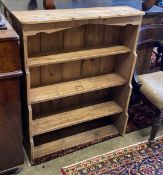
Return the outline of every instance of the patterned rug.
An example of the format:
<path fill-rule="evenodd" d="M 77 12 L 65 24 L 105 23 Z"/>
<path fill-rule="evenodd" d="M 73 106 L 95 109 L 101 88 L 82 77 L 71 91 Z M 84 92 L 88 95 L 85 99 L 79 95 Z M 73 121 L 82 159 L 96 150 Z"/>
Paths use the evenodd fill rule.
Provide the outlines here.
<path fill-rule="evenodd" d="M 133 105 L 130 106 L 128 111 L 129 115 L 128 123 L 127 126 L 126 133 L 128 133 L 145 128 L 151 126 L 154 118 L 155 118 L 157 114 L 156 115 L 156 111 L 154 111 L 151 107 L 146 104 L 142 103 L 144 102 L 139 102 L 141 103 Z"/>
<path fill-rule="evenodd" d="M 148 147 L 146 143 L 141 143 L 136 145 L 121 149 L 101 155 L 67 167 L 62 168 L 62 174 L 65 175 L 163 175 L 163 136 L 162 136 L 157 139 L 155 144 L 151 147 Z"/>

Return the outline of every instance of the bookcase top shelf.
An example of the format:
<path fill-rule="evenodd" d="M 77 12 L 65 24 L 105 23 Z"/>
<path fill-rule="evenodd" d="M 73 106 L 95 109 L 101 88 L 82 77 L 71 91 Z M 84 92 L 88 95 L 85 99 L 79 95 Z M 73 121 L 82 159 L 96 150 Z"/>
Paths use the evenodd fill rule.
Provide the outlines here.
<path fill-rule="evenodd" d="M 49 10 L 47 11 L 43 10 L 31 11 L 29 14 L 29 11 L 14 11 L 12 12 L 14 16 L 18 19 L 20 23 L 25 24 L 31 24 L 48 23 L 52 23 L 74 21 L 83 20 L 88 19 L 86 20 L 97 19 L 114 18 L 123 17 L 142 16 L 144 15 L 144 12 L 138 10 L 134 8 L 126 6 L 119 6 L 117 7 L 102 7 L 88 8 L 80 9 L 82 8 L 74 9 L 65 9 Z"/>

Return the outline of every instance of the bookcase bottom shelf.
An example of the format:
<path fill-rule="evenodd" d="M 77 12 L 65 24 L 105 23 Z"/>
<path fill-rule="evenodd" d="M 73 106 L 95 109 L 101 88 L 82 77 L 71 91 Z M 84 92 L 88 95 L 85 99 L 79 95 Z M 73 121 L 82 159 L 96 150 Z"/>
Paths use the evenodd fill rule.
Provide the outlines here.
<path fill-rule="evenodd" d="M 37 146 L 34 147 L 33 153 L 34 159 L 42 157 L 59 151 L 62 150 L 76 146 L 83 144 L 89 143 L 89 142 L 104 138 L 105 137 L 115 135 L 119 133 L 117 129 L 114 125 L 110 124 L 110 125 L 105 126 L 90 130 L 74 135 L 68 136 L 68 137 L 57 140 L 47 143 Z"/>
<path fill-rule="evenodd" d="M 108 116 L 120 113 L 124 110 L 114 101 L 108 101 L 110 102 L 101 103 L 85 107 L 80 108 L 78 109 L 65 112 L 49 116 L 47 116 L 43 118 L 34 120 L 33 123 L 33 134 L 34 136 L 46 133 L 52 131 L 70 126 L 92 120 L 104 117 L 104 116 Z"/>

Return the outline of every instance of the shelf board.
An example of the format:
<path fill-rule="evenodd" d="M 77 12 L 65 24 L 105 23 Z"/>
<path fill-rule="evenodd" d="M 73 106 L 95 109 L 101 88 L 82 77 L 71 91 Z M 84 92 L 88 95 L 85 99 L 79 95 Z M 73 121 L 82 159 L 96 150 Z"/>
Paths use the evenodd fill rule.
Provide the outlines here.
<path fill-rule="evenodd" d="M 72 81 L 67 82 L 63 83 L 60 83 L 52 85 L 35 88 L 31 89 L 30 93 L 31 103 L 34 104 L 47 101 L 61 98 L 75 95 L 93 91 L 107 88 L 121 85 L 125 84 L 126 80 L 121 77 L 115 73 L 111 74 L 110 74 L 88 78 Z"/>
<path fill-rule="evenodd" d="M 116 114 L 122 112 L 122 108 L 117 104 L 113 101 L 109 101 L 111 102 L 107 102 L 94 105 L 81 108 L 65 112 L 49 116 L 41 118 L 42 119 L 37 119 L 33 121 L 33 132 L 34 136 L 37 135 L 38 135 L 52 131 L 70 126 L 89 121 L 107 116 Z"/>
<path fill-rule="evenodd" d="M 61 139 L 44 144 L 34 147 L 34 158 L 38 158 L 43 156 L 46 155 L 57 152 L 58 151 L 63 150 L 67 148 L 72 148 L 70 147 L 76 146 L 82 144 L 89 143 L 87 142 L 93 141 L 104 138 L 105 137 L 110 136 L 116 134 L 118 134 L 118 130 L 116 129 L 114 125 L 109 125 L 107 126 L 106 126 L 91 130 L 87 131 L 74 135 Z"/>
<path fill-rule="evenodd" d="M 34 57 L 28 59 L 28 63 L 29 67 L 34 67 L 47 65 L 51 64 L 55 64 L 59 63 L 68 62 L 72 61 L 83 60 L 100 57 L 112 55 L 122 54 L 123 53 L 127 53 L 131 51 L 132 50 L 125 46 L 115 46 L 111 47 L 107 47 L 91 48 L 83 50 L 77 51 L 73 51 L 65 53 L 55 54 L 46 56 L 42 56 Z"/>

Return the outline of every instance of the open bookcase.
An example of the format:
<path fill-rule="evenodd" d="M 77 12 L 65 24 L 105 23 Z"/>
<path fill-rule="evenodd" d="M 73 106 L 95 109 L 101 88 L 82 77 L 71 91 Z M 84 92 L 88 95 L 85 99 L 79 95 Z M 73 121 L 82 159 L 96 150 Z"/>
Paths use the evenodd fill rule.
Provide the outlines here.
<path fill-rule="evenodd" d="M 128 106 L 131 93 L 131 81 L 135 64 L 136 58 L 135 50 L 138 33 L 142 18 L 143 13 L 135 9 L 128 7 L 112 7 L 110 8 L 96 8 L 63 10 L 45 11 L 19 12 L 13 12 L 12 22 L 15 27 L 21 36 L 24 50 L 24 68 L 26 79 L 26 103 L 27 115 L 23 117 L 23 125 L 25 145 L 30 160 L 32 164 L 36 160 L 50 155 L 62 150 L 97 140 L 118 133 L 124 136 L 128 119 Z"/>

